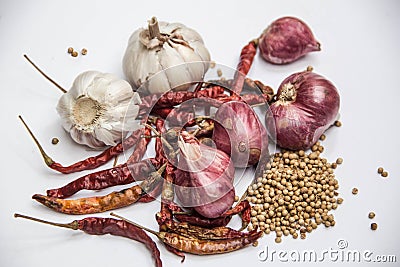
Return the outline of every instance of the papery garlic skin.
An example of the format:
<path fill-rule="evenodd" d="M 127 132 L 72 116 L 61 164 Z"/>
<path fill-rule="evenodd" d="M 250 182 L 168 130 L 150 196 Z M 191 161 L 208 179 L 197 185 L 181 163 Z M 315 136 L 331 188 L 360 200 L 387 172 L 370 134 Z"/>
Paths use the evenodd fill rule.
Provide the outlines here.
<path fill-rule="evenodd" d="M 94 71 L 86 71 L 77 76 L 73 83 L 72 87 L 61 97 L 56 108 L 62 120 L 62 127 L 69 133 L 75 142 L 97 149 L 111 145 L 115 145 L 123 139 L 127 132 L 135 130 L 139 128 L 139 123 L 135 120 L 138 114 L 141 101 L 139 95 L 133 91 L 129 83 L 111 74 Z"/>
<path fill-rule="evenodd" d="M 157 22 L 154 17 L 149 23 L 149 27 L 151 22 L 157 23 L 160 33 L 159 38 L 152 38 L 149 29 L 141 28 L 137 30 L 131 35 L 123 60 L 123 70 L 125 75 L 128 80 L 134 87 L 139 88 L 143 83 L 148 82 L 142 92 L 146 94 L 162 93 L 171 90 L 187 90 L 191 83 L 201 81 L 209 68 L 210 56 L 200 35 L 194 30 L 189 28 L 182 24 L 178 23 Z"/>

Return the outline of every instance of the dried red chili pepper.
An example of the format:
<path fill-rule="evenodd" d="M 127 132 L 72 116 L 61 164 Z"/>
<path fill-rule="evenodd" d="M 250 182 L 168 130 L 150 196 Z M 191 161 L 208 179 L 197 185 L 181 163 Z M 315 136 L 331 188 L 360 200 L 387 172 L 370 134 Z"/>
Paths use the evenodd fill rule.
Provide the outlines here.
<path fill-rule="evenodd" d="M 224 93 L 224 88 L 217 86 L 206 88 L 197 92 L 183 91 L 174 92 L 172 91 L 162 94 L 154 94 L 141 98 L 142 102 L 140 105 L 140 115 L 145 115 L 149 113 L 149 109 L 170 108 L 181 104 L 186 101 L 197 98 L 214 98 L 219 95 Z"/>
<path fill-rule="evenodd" d="M 225 226 L 229 223 L 233 215 L 241 213 L 242 219 L 242 224 L 247 225 L 250 221 L 250 213 L 251 209 L 250 205 L 247 200 L 244 200 L 226 212 L 221 216 L 217 218 L 212 219 L 203 217 L 194 211 L 187 213 L 176 204 L 172 203 L 167 207 L 173 211 L 174 216 L 178 221 L 190 223 L 190 224 L 202 227 L 211 228 Z"/>
<path fill-rule="evenodd" d="M 243 87 L 243 82 L 244 84 L 245 77 L 248 73 L 252 64 L 255 55 L 257 51 L 258 41 L 258 39 L 256 39 L 251 41 L 245 46 L 243 48 L 240 55 L 240 59 L 236 69 L 237 70 L 235 74 L 234 81 L 232 88 L 232 91 L 236 93 L 236 94 L 240 94 Z"/>
<path fill-rule="evenodd" d="M 202 227 L 211 228 L 223 226 L 225 226 L 230 222 L 231 218 L 231 216 L 227 216 L 210 219 L 211 218 L 206 218 L 200 215 L 193 211 L 194 212 L 189 214 L 181 213 L 175 213 L 174 216 L 178 221 L 190 223 L 190 224 Z"/>
<path fill-rule="evenodd" d="M 113 192 L 104 196 L 83 198 L 71 200 L 69 199 L 63 199 L 36 194 L 32 196 L 33 199 L 46 206 L 58 212 L 69 214 L 89 214 L 102 212 L 127 206 L 137 202 L 144 194 L 153 190 L 157 183 L 161 181 L 162 179 L 161 175 L 165 168 L 161 167 L 158 171 L 152 172 L 150 176 L 139 185 L 135 185 L 129 188 L 117 192 Z"/>
<path fill-rule="evenodd" d="M 244 236 L 227 239 L 208 240 L 191 237 L 186 237 L 175 233 L 165 232 L 156 232 L 154 231 L 139 225 L 127 219 L 113 213 L 110 214 L 115 216 L 149 232 L 155 235 L 164 243 L 174 248 L 179 251 L 185 252 L 198 255 L 210 255 L 217 254 L 226 253 L 240 249 L 246 246 L 255 242 L 262 234 L 261 230 L 258 233 L 257 229 L 251 231 Z"/>
<path fill-rule="evenodd" d="M 222 227 L 206 228 L 197 226 L 184 222 L 177 222 L 172 220 L 168 220 L 161 226 L 161 230 L 175 233 L 187 237 L 194 237 L 199 239 L 210 240 L 216 240 L 237 238 L 239 237 L 246 236 L 248 233 L 235 230 L 231 228 L 220 226 Z M 158 213 L 156 216 L 161 214 Z"/>
<path fill-rule="evenodd" d="M 142 135 L 142 131 L 143 130 L 139 129 L 135 131 L 128 137 L 121 142 L 114 146 L 108 148 L 97 156 L 90 157 L 75 163 L 69 166 L 64 166 L 56 162 L 49 156 L 47 154 L 21 116 L 18 116 L 30 134 L 37 146 L 47 166 L 54 170 L 58 171 L 65 174 L 87 170 L 91 170 L 103 165 L 112 159 L 116 156 L 120 154 L 126 149 L 128 149 L 134 146 Z"/>
<path fill-rule="evenodd" d="M 90 217 L 79 220 L 75 220 L 70 223 L 55 223 L 19 214 L 14 214 L 14 217 L 18 218 L 22 218 L 30 220 L 55 226 L 62 227 L 74 230 L 80 230 L 88 234 L 93 235 L 102 235 L 109 234 L 128 238 L 139 242 L 144 244 L 151 253 L 155 261 L 155 266 L 162 267 L 162 262 L 160 258 L 160 253 L 155 243 L 143 230 L 136 226 L 125 221 L 111 218 Z"/>
<path fill-rule="evenodd" d="M 148 128 L 144 128 L 142 137 L 136 145 L 133 152 L 129 158 L 128 157 L 127 163 L 130 164 L 135 163 L 141 160 L 146 152 L 147 148 L 147 146 L 149 143 L 151 139 L 146 137 L 149 136 L 150 136 L 151 132 Z"/>
<path fill-rule="evenodd" d="M 153 158 L 151 158 L 135 163 L 129 164 L 125 163 L 110 169 L 103 170 L 83 176 L 73 181 L 62 187 L 54 189 L 47 190 L 47 196 L 59 198 L 66 198 L 71 196 L 81 190 L 98 190 L 118 185 L 122 185 L 131 183 L 135 181 L 141 181 L 148 177 L 149 174 L 160 167 L 160 163 Z"/>
<path fill-rule="evenodd" d="M 170 246 L 166 244 L 164 244 L 166 249 L 170 252 L 180 257 L 181 257 L 181 262 L 182 264 L 185 260 L 185 256 L 184 253 L 178 250 L 173 247 Z"/>

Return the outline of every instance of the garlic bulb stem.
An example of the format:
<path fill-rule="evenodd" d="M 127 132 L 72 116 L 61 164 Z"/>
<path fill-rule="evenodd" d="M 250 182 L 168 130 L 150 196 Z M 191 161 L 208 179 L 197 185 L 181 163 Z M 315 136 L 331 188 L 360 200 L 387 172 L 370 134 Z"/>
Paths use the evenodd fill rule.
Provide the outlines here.
<path fill-rule="evenodd" d="M 151 20 L 148 21 L 148 26 L 150 38 L 150 40 L 155 38 L 160 39 L 160 32 L 158 22 L 156 17 L 152 17 Z"/>
<path fill-rule="evenodd" d="M 64 93 L 68 92 L 67 91 L 46 74 L 34 63 L 33 62 L 25 53 L 24 55 L 23 55 L 26 60 L 41 74 L 49 81 Z"/>

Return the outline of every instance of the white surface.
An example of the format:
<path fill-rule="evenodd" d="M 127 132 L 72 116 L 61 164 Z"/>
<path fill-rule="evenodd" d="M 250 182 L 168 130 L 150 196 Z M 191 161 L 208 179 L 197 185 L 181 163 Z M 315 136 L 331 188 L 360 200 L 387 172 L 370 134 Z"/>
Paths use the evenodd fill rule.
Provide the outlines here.
<path fill-rule="evenodd" d="M 82 174 L 61 175 L 46 168 L 36 148 L 17 118 L 17 114 L 22 114 L 50 154 L 59 162 L 67 164 L 96 153 L 73 144 L 61 128 L 55 108 L 60 93 L 35 71 L 22 57 L 25 52 L 50 75 L 68 89 L 75 76 L 85 70 L 94 69 L 122 76 L 121 61 L 130 34 L 155 14 L 160 20 L 181 22 L 197 30 L 203 37 L 215 61 L 235 68 L 241 48 L 252 38 L 257 37 L 268 24 L 278 17 L 292 15 L 301 18 L 309 24 L 322 46 L 322 52 L 311 54 L 290 65 L 276 66 L 265 63 L 257 55 L 249 76 L 276 87 L 288 75 L 312 65 L 316 71 L 332 80 L 341 93 L 341 119 L 344 127 L 328 130 L 324 156 L 333 161 L 339 156 L 344 158 L 344 164 L 336 171 L 340 184 L 340 195 L 346 200 L 334 213 L 337 225 L 328 229 L 320 227 L 304 240 L 283 239 L 282 244 L 274 244 L 274 235 L 264 236 L 259 242 L 259 248 L 250 247 L 230 254 L 203 257 L 188 255 L 185 263 L 181 265 L 178 258 L 159 246 L 164 266 L 228 266 L 271 266 L 271 261 L 260 262 L 257 257 L 259 251 L 267 244 L 271 250 L 296 250 L 314 249 L 318 254 L 327 249 L 337 249 L 338 240 L 343 239 L 347 241 L 351 250 L 370 250 L 376 254 L 397 255 L 397 262 L 385 266 L 399 266 L 400 258 L 399 249 L 400 245 L 398 228 L 399 178 L 400 169 L 399 154 L 400 143 L 398 122 L 400 89 L 398 84 L 400 52 L 399 1 L 271 1 L 127 1 L 1 1 L 0 2 L 0 55 L 2 144 L 0 212 L 0 266 L 110 266 L 154 266 L 149 252 L 140 244 L 121 238 L 109 236 L 90 236 L 83 233 L 15 219 L 12 213 L 17 212 L 59 222 L 66 222 L 85 217 L 57 214 L 30 199 L 33 194 L 63 185 Z M 155 229 L 156 223 L 153 216 L 159 207 L 157 202 L 120 209 L 119 213 Z M 88 55 L 73 58 L 65 53 L 69 45 L 79 50 L 83 47 L 88 48 Z M 376 212 L 377 232 L 369 229 L 371 221 L 366 217 L 369 211 Z M 386 180 L 376 174 L 377 166 L 382 166 L 390 172 Z M 61 141 L 56 147 L 50 144 L 51 137 L 58 137 Z M 359 195 L 353 196 L 350 190 L 355 186 L 359 188 Z M 324 265 L 336 266 L 341 263 L 325 260 Z M 92 193 L 85 192 L 78 195 L 82 197 Z M 309 263 L 297 263 L 305 267 Z"/>

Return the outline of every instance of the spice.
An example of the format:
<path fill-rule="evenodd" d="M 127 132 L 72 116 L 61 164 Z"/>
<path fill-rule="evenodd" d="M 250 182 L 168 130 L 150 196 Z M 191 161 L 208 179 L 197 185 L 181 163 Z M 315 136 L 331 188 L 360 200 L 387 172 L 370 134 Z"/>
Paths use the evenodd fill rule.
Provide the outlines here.
<path fill-rule="evenodd" d="M 171 90 L 180 91 L 189 89 L 193 82 L 201 81 L 209 66 L 210 55 L 204 44 L 200 35 L 194 30 L 180 23 L 159 22 L 154 16 L 148 22 L 148 27 L 139 29 L 134 32 L 129 39 L 128 44 L 123 59 L 123 69 L 125 76 L 134 87 L 139 88 L 146 83 L 145 92 L 150 94 L 166 92 Z M 155 74 L 161 72 L 162 75 Z"/>
<path fill-rule="evenodd" d="M 343 163 L 343 159 L 341 158 L 337 158 L 336 163 L 338 164 L 342 164 Z"/>
<path fill-rule="evenodd" d="M 38 222 L 55 226 L 62 227 L 74 230 L 80 230 L 88 234 L 93 235 L 103 235 L 107 234 L 124 237 L 143 243 L 152 254 L 155 261 L 155 267 L 162 267 L 162 263 L 160 257 L 160 253 L 154 241 L 141 229 L 136 226 L 122 220 L 118 220 L 110 218 L 90 217 L 85 218 L 80 220 L 75 220 L 70 223 L 55 223 L 39 219 L 24 215 L 18 214 L 14 214 L 14 218 L 22 218 Z"/>
<path fill-rule="evenodd" d="M 358 188 L 353 188 L 352 191 L 353 196 L 354 195 L 358 194 Z"/>
<path fill-rule="evenodd" d="M 75 50 L 71 47 L 69 47 L 67 50 L 68 54 L 70 54 Z"/>
<path fill-rule="evenodd" d="M 223 74 L 221 69 L 218 69 L 217 72 L 218 77 L 221 77 Z"/>
<path fill-rule="evenodd" d="M 76 51 L 72 51 L 71 54 L 72 57 L 77 57 L 78 56 L 78 52 Z"/>
<path fill-rule="evenodd" d="M 86 55 L 88 51 L 87 50 L 86 48 L 82 48 L 81 53 L 82 55 Z"/>
<path fill-rule="evenodd" d="M 47 166 L 50 168 L 65 174 L 87 170 L 94 169 L 105 164 L 115 156 L 132 147 L 136 145 L 143 131 L 145 136 L 148 132 L 147 129 L 140 129 L 133 131 L 131 135 L 116 145 L 109 148 L 105 150 L 97 156 L 90 157 L 81 161 L 75 163 L 69 166 L 64 166 L 59 163 L 54 161 L 50 156 L 46 154 L 43 148 L 29 127 L 20 115 L 19 118 L 27 130 L 37 146 Z M 135 150 L 132 155 L 136 154 L 136 146 Z M 141 157 L 139 155 L 137 158 Z M 144 153 L 143 151 L 140 152 Z"/>
<path fill-rule="evenodd" d="M 371 223 L 371 230 L 377 230 L 378 225 L 376 224 L 378 223 Z"/>
<path fill-rule="evenodd" d="M 320 137 L 320 140 L 323 141 L 326 139 L 326 135 L 324 134 L 323 133 Z"/>
<path fill-rule="evenodd" d="M 368 218 L 373 219 L 375 217 L 375 213 L 373 212 L 369 212 L 368 217 Z"/>
<path fill-rule="evenodd" d="M 247 199 L 254 204 L 250 213 L 251 219 L 251 225 L 248 229 L 253 229 L 257 226 L 267 234 L 273 231 L 276 233 L 276 241 L 280 241 L 283 236 L 291 235 L 294 238 L 298 238 L 300 230 L 300 236 L 303 240 L 307 234 L 311 232 L 321 224 L 330 227 L 335 225 L 334 216 L 328 213 L 337 207 L 337 205 L 343 202 L 343 198 L 337 198 L 339 185 L 335 178 L 334 171 L 332 164 L 320 156 L 320 143 L 316 143 L 312 149 L 316 151 L 306 154 L 303 150 L 297 151 L 283 151 L 275 154 L 271 161 L 266 164 L 266 169 L 260 178 L 259 176 L 253 184 L 248 187 L 247 192 Z"/>
<path fill-rule="evenodd" d="M 254 230 L 240 237 L 236 237 L 229 239 L 223 239 L 209 240 L 199 239 L 195 237 L 186 237 L 175 233 L 160 231 L 162 232 L 156 232 L 154 231 L 139 225 L 131 221 L 113 213 L 111 215 L 123 220 L 142 229 L 158 237 L 163 243 L 172 247 L 180 251 L 198 255 L 208 255 L 225 253 L 233 251 L 240 249 L 257 241 L 261 236 L 263 232 L 257 232 L 257 230 Z"/>
<path fill-rule="evenodd" d="M 57 138 L 52 138 L 51 144 L 52 143 L 54 145 L 58 144 L 59 143 L 59 139 Z"/>
<path fill-rule="evenodd" d="M 384 170 L 382 167 L 379 167 L 377 171 L 379 174 L 382 174 Z"/>
<path fill-rule="evenodd" d="M 245 77 L 248 73 L 249 71 L 255 56 L 257 52 L 258 43 L 258 39 L 250 41 L 246 46 L 242 48 L 238 65 L 237 65 L 233 83 L 231 87 L 233 92 L 237 93 L 235 94 L 240 94 L 242 90 L 245 81 Z M 222 77 L 222 73 L 221 71 L 221 75 Z"/>
<path fill-rule="evenodd" d="M 381 174 L 382 177 L 387 177 L 388 176 L 388 172 L 387 171 L 383 171 Z"/>
<path fill-rule="evenodd" d="M 341 125 L 343 124 L 339 121 L 335 121 L 334 124 L 334 126 L 339 127 L 343 126 Z"/>
<path fill-rule="evenodd" d="M 216 62 L 215 61 L 211 61 L 210 63 L 210 67 L 211 69 L 215 68 L 216 64 Z"/>

